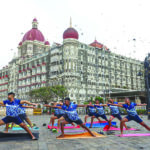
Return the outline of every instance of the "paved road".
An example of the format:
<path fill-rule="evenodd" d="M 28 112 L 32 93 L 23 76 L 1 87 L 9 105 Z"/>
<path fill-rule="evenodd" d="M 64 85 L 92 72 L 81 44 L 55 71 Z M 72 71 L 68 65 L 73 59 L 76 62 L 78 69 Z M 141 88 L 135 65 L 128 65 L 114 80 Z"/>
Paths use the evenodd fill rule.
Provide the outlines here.
<path fill-rule="evenodd" d="M 51 117 L 47 115 L 44 115 L 40 116 L 30 116 L 31 120 L 35 123 L 40 127 L 40 137 L 38 141 L 22 141 L 20 142 L 16 141 L 12 141 L 0 142 L 0 150 L 139 150 L 143 149 L 146 150 L 150 150 L 150 137 L 137 137 L 123 138 L 117 137 L 113 135 L 109 135 L 108 134 L 106 138 L 88 139 L 84 139 L 66 140 L 57 140 L 56 137 L 60 134 L 52 134 L 47 128 L 42 126 L 44 122 L 45 123 L 49 123 L 49 117 Z M 125 131 L 125 133 L 146 133 L 150 132 L 148 131 L 136 123 L 132 121 L 127 124 L 128 126 L 141 129 L 141 131 Z M 150 121 L 147 120 L 147 117 L 142 117 L 142 118 L 146 123 L 150 125 Z M 99 131 L 98 127 L 96 130 L 96 128 L 91 130 L 95 131 Z M 0 127 L 1 132 L 4 128 L 5 127 Z M 119 123 L 117 119 L 113 120 L 118 122 L 117 123 L 119 126 Z M 121 132 L 117 131 L 116 130 L 116 134 Z M 83 116 L 80 117 L 83 119 Z"/>

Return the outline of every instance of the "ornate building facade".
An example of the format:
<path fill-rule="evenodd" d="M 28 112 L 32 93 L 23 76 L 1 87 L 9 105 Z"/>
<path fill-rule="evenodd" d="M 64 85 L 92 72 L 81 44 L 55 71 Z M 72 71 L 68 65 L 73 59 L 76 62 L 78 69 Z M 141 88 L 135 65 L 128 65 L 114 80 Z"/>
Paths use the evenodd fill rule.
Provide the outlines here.
<path fill-rule="evenodd" d="M 120 55 L 114 53 L 110 51 L 107 47 L 100 43 L 96 40 L 90 44 L 81 43 L 78 39 L 79 39 L 79 35 L 77 31 L 73 28 L 70 23 L 70 27 L 65 30 L 63 34 L 63 44 L 53 43 L 50 47 L 50 43 L 46 41 L 42 33 L 38 28 L 38 22 L 36 18 L 32 21 L 32 29 L 27 32 L 23 37 L 21 41 L 18 46 L 18 56 L 14 58 L 9 62 L 8 66 L 4 67 L 0 71 L 0 98 L 2 99 L 6 98 L 9 91 L 14 91 L 19 98 L 24 99 L 29 99 L 28 92 L 33 89 L 46 86 L 59 85 L 63 85 L 67 88 L 69 93 L 69 97 L 75 101 L 80 102 L 90 99 L 90 97 L 100 96 L 101 95 L 108 91 L 129 91 L 140 90 L 144 89 L 145 85 L 144 81 L 144 77 L 138 76 L 138 72 L 144 70 L 143 62 Z"/>

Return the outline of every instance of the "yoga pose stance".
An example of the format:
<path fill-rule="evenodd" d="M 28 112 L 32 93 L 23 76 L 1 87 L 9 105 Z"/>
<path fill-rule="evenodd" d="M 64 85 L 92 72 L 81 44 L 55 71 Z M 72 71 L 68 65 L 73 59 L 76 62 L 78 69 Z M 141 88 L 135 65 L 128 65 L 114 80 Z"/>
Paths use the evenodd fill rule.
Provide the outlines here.
<path fill-rule="evenodd" d="M 120 124 L 121 136 L 123 133 L 123 127 L 124 123 L 129 121 L 133 120 L 138 123 L 144 127 L 148 130 L 150 131 L 150 127 L 146 125 L 143 121 L 138 115 L 136 111 L 135 106 L 144 106 L 148 104 L 137 104 L 133 102 L 130 101 L 129 98 L 126 98 L 125 100 L 125 104 L 114 104 L 110 103 L 110 105 L 116 106 L 120 107 L 125 108 L 128 114 L 127 116 L 122 119 Z"/>
<path fill-rule="evenodd" d="M 115 102 L 111 99 L 110 99 L 107 105 L 106 105 L 105 104 L 100 106 L 107 106 L 109 107 L 111 111 L 111 115 L 108 122 L 109 122 L 108 131 L 111 126 L 111 123 L 114 118 L 116 118 L 121 121 L 122 119 L 121 115 L 120 114 L 119 109 L 117 104 L 119 103 L 117 102 Z M 123 124 L 125 127 L 127 131 L 128 129 L 125 123 Z M 112 104 L 116 104 L 117 105 L 112 105 Z"/>
<path fill-rule="evenodd" d="M 33 127 L 32 123 L 29 118 L 26 114 L 25 108 L 35 108 L 33 106 L 29 106 L 23 105 L 21 104 L 18 108 L 18 115 L 20 119 L 24 122 L 26 121 L 30 126 L 32 128 Z M 9 123 L 7 124 L 6 125 L 5 133 L 8 133 L 9 125 Z M 12 121 L 11 128 L 12 129 L 14 124 Z"/>
<path fill-rule="evenodd" d="M 91 123 L 90 128 L 92 128 L 92 126 L 94 118 L 100 119 L 98 118 L 100 117 L 105 120 L 108 121 L 108 120 L 105 114 L 104 106 L 101 106 L 104 104 L 100 104 L 98 99 L 97 101 L 96 99 L 95 104 L 96 105 L 90 105 L 91 107 L 95 107 L 96 109 L 96 114 L 95 112 L 94 116 L 91 117 Z M 88 106 L 89 106 L 89 105 L 88 104 Z"/>
<path fill-rule="evenodd" d="M 91 117 L 91 121 L 92 121 L 92 117 L 94 117 L 96 113 L 96 109 L 92 103 L 90 101 L 89 104 L 87 106 L 88 111 L 88 115 L 86 115 L 84 120 L 84 124 L 86 124 L 88 116 L 89 117 Z M 98 118 L 96 118 L 100 121 L 98 122 L 102 121 Z"/>
<path fill-rule="evenodd" d="M 63 116 L 65 120 L 64 119 L 61 123 L 61 130 L 62 134 L 58 137 L 64 137 L 64 125 L 67 124 L 73 123 L 73 122 L 79 125 L 86 130 L 93 136 L 95 137 L 95 135 L 84 125 L 82 121 L 79 117 L 76 110 L 78 106 L 79 107 L 84 107 L 87 105 L 80 105 L 74 104 L 70 102 L 70 98 L 65 98 L 65 102 L 61 107 L 59 106 L 51 106 L 54 107 L 65 110 L 65 115 Z M 49 108 L 49 105 L 45 105 L 48 106 Z"/>
<path fill-rule="evenodd" d="M 18 109 L 21 104 L 24 104 L 35 105 L 35 104 L 28 102 L 30 101 L 20 100 L 13 97 L 15 97 L 15 93 L 11 92 L 9 93 L 8 94 L 8 100 L 0 101 L 0 105 L 6 106 L 6 117 L 5 117 L 1 120 L 0 121 L 0 126 L 6 124 L 13 122 L 16 124 L 17 124 L 21 127 L 28 133 L 29 133 L 32 139 L 32 140 L 36 140 L 36 139 L 25 123 L 23 123 L 23 122 L 18 115 Z"/>
<path fill-rule="evenodd" d="M 59 131 L 60 125 L 60 121 L 65 119 L 63 117 L 63 116 L 65 113 L 65 111 L 61 109 L 57 108 L 54 108 L 55 112 L 54 111 L 54 116 L 51 117 L 50 122 L 50 126 L 52 123 L 52 126 L 51 131 L 54 127 L 54 123 L 55 119 L 58 119 L 57 130 L 58 133 Z M 54 106 L 62 106 L 63 104 L 63 103 L 61 100 L 59 103 L 55 103 Z M 47 105 L 47 107 L 48 107 L 48 106 Z"/>

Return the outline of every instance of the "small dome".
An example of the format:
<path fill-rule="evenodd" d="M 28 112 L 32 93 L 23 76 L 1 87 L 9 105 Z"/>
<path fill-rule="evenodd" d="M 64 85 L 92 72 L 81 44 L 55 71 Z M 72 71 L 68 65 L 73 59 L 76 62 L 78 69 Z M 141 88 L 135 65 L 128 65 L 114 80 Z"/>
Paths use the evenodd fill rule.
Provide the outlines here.
<path fill-rule="evenodd" d="M 20 42 L 19 45 L 20 47 L 22 44 L 22 42 Z"/>
<path fill-rule="evenodd" d="M 78 39 L 79 37 L 78 33 L 74 28 L 70 27 L 71 28 L 66 29 L 63 34 L 63 39 L 73 38 L 74 39 Z"/>
<path fill-rule="evenodd" d="M 35 18 L 34 17 L 33 22 L 37 22 L 37 19 Z"/>
<path fill-rule="evenodd" d="M 91 46 L 99 48 L 102 48 L 103 46 L 103 44 L 99 43 L 96 39 L 94 42 L 89 45 Z"/>
<path fill-rule="evenodd" d="M 50 45 L 49 41 L 45 41 L 44 45 L 45 44 L 46 45 Z"/>

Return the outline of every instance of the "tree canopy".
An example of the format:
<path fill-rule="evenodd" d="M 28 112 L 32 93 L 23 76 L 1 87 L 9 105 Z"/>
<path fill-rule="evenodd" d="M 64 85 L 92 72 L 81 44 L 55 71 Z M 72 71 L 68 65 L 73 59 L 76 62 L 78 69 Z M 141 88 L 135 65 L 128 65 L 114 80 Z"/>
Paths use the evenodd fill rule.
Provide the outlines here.
<path fill-rule="evenodd" d="M 64 99 L 64 96 L 65 98 L 68 94 L 68 91 L 67 90 L 64 86 L 60 85 L 55 85 L 57 86 L 42 87 L 38 89 L 31 90 L 29 93 L 29 96 L 34 99 L 39 99 L 43 102 L 47 104 L 48 102 L 52 101 L 57 98 L 58 99 Z"/>
<path fill-rule="evenodd" d="M 99 96 L 94 97 L 96 98 L 90 97 L 90 100 L 85 101 L 84 104 L 89 104 L 89 102 L 92 102 L 93 105 L 95 102 L 95 100 L 99 100 L 100 103 L 103 103 L 103 98 Z"/>

